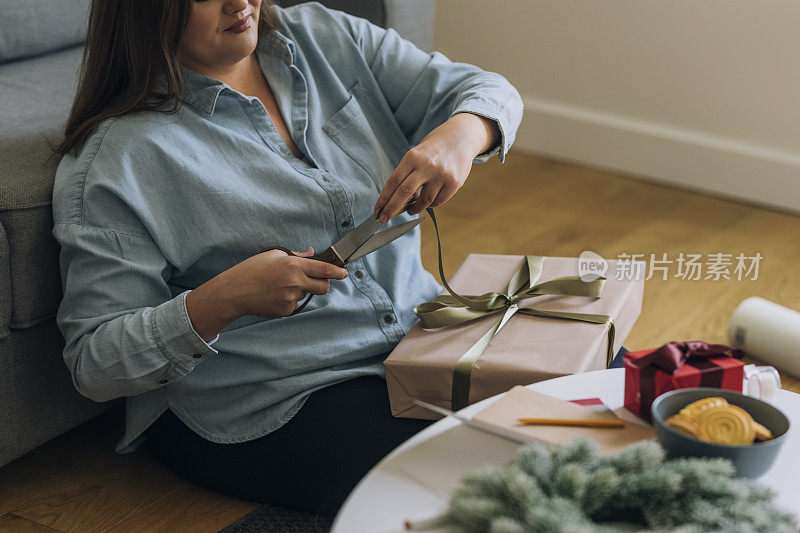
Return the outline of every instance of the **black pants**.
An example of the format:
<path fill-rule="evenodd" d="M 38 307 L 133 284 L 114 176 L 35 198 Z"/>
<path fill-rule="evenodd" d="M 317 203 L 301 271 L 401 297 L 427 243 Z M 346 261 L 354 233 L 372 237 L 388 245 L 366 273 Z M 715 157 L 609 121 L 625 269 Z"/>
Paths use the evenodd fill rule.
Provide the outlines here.
<path fill-rule="evenodd" d="M 391 416 L 385 380 L 375 375 L 354 379 L 324 388 L 312 394 L 296 415 L 281 428 L 260 438 L 237 444 L 218 444 L 199 437 L 168 409 L 147 431 L 148 439 L 144 445 L 162 462 L 181 477 L 211 490 L 249 501 L 279 505 L 327 514 L 335 514 L 349 493 L 364 475 L 387 454 L 433 421 L 398 418 Z M 615 358 L 612 367 L 621 366 L 622 354 L 626 351 L 623 347 Z"/>
<path fill-rule="evenodd" d="M 254 440 L 232 444 L 219 444 L 206 440 L 187 427 L 172 411 L 168 410 L 147 430 L 148 439 L 145 443 L 156 457 L 179 475 L 205 488 L 249 501 L 292 507 L 325 514 L 335 514 L 349 493 L 363 476 L 386 455 L 403 442 L 434 421 L 396 418 L 391 415 L 385 380 L 377 375 L 352 379 L 314 392 L 290 421 L 277 430 Z"/>

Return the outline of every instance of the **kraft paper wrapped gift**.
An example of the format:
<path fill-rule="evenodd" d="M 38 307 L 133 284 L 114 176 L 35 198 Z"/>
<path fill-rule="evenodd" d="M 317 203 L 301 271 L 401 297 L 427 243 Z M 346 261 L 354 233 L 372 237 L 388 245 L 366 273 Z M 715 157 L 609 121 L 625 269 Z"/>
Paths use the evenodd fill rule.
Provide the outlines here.
<path fill-rule="evenodd" d="M 518 301 L 521 310 L 507 320 L 466 374 L 466 392 L 462 389 L 458 403 L 472 403 L 505 391 L 515 386 L 578 373 L 604 369 L 619 349 L 639 316 L 642 304 L 643 280 L 617 276 L 617 260 L 608 260 L 607 278 L 600 298 L 544 294 Z M 393 416 L 433 420 L 441 416 L 413 404 L 418 399 L 449 409 L 464 407 L 452 404 L 454 369 L 464 354 L 503 318 L 505 309 L 457 325 L 424 330 L 418 321 L 383 363 Z M 468 297 L 494 291 L 506 293 L 513 276 L 525 267 L 527 256 L 470 254 L 448 283 L 455 292 Z M 531 271 L 531 282 L 538 285 L 562 276 L 577 276 L 578 258 L 546 257 L 540 263 L 540 272 Z M 526 307 L 546 312 L 590 314 L 598 323 L 522 314 Z M 609 351 L 610 327 L 607 317 L 613 321 L 613 340 Z M 455 380 L 464 383 L 464 375 Z M 452 298 L 445 289 L 441 294 Z M 597 316 L 607 316 L 598 321 Z"/>

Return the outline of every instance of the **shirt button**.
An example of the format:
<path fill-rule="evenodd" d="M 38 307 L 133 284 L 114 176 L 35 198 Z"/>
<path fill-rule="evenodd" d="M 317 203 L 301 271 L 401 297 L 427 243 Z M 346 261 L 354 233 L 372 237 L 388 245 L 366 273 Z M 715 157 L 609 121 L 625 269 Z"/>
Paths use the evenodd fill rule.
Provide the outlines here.
<path fill-rule="evenodd" d="M 384 316 L 384 322 L 387 324 L 391 324 L 394 322 L 394 318 L 392 315 L 388 315 L 388 314 Z"/>
<path fill-rule="evenodd" d="M 362 279 L 363 277 L 363 272 L 360 270 L 356 270 L 354 274 L 357 279 Z"/>
<path fill-rule="evenodd" d="M 203 356 L 199 353 L 195 353 L 191 356 L 196 359 L 199 359 Z"/>
<path fill-rule="evenodd" d="M 165 379 L 161 379 L 157 382 L 160 384 L 166 384 L 168 381 L 168 379 L 164 378 Z"/>

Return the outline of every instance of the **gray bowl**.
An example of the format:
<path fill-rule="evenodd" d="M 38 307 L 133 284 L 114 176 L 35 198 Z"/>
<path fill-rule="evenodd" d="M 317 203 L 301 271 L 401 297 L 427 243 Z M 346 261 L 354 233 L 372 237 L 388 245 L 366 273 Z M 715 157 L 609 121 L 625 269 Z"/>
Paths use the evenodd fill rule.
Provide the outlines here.
<path fill-rule="evenodd" d="M 789 418 L 780 410 L 767 402 L 735 392 L 716 388 L 690 388 L 674 390 L 663 394 L 656 398 L 651 407 L 652 419 L 656 430 L 657 438 L 667 453 L 668 457 L 722 457 L 731 459 L 739 476 L 755 478 L 766 472 L 775 460 L 781 447 L 787 438 L 790 426 Z M 705 442 L 678 431 L 666 425 L 665 420 L 690 403 L 700 399 L 715 396 L 722 397 L 730 403 L 746 410 L 755 420 L 769 429 L 775 438 L 764 442 L 757 442 L 751 445 L 728 445 Z"/>

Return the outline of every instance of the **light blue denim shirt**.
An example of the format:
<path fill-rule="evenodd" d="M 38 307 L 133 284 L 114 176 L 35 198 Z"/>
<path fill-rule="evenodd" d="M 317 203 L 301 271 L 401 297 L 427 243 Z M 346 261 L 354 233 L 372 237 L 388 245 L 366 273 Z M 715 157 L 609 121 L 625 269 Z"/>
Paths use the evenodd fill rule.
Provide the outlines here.
<path fill-rule="evenodd" d="M 230 88 L 227 84 L 184 68 L 188 90 L 179 113 L 140 112 L 104 121 L 75 156 L 64 155 L 57 170 L 53 194 L 54 236 L 61 245 L 60 264 L 64 293 L 56 318 L 66 342 L 63 354 L 78 392 L 98 402 L 126 396 L 126 429 L 116 448 L 117 453 L 133 452 L 146 437 L 141 434 L 168 408 L 200 436 L 217 443 L 237 443 L 263 436 L 287 423 L 313 391 L 354 377 L 383 374 L 382 361 L 414 323 L 413 306 L 438 294 L 440 284 L 421 266 L 419 229 L 348 265 L 349 278 L 332 282 L 328 295 L 316 296 L 300 314 L 273 320 L 247 315 L 236 320 L 208 343 L 193 330 L 184 302 L 188 292 L 270 245 L 322 251 L 371 214 L 380 190 L 406 151 L 457 112 L 471 112 L 495 120 L 501 132 L 501 143 L 474 161 L 481 162 L 496 154 L 502 163 L 522 117 L 519 93 L 500 75 L 421 51 L 396 33 L 315 3 L 275 9 L 278 29 L 259 36 L 256 53 L 293 138 L 305 158 L 293 157 L 260 101 Z M 400 223 L 412 217 L 403 213 L 388 224 Z"/>

